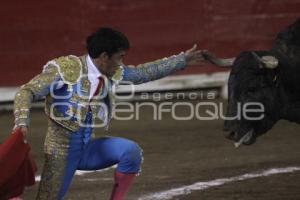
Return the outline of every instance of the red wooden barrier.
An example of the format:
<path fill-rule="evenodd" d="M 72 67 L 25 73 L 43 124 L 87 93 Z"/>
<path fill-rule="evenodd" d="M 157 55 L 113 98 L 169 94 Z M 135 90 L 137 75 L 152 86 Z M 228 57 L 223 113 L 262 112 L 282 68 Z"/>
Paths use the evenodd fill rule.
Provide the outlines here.
<path fill-rule="evenodd" d="M 149 1 L 133 0 L 129 1 L 123 0 L 85 0 L 63 1 L 58 0 L 46 1 L 34 0 L 21 2 L 14 0 L 2 2 L 0 8 L 0 62 L 1 69 L 0 86 L 12 86 L 19 85 L 27 81 L 35 74 L 41 71 L 42 66 L 50 59 L 58 56 L 71 54 L 80 55 L 85 52 L 85 38 L 99 26 L 111 26 L 125 33 L 131 41 L 131 48 L 125 61 L 129 64 L 137 64 L 173 54 L 191 47 L 193 43 L 199 44 L 200 48 L 212 50 L 221 56 L 235 56 L 240 50 L 255 49 L 262 49 L 270 47 L 277 32 L 292 22 L 300 16 L 300 0 L 250 0 L 246 1 L 236 0 L 157 0 Z M 220 69 L 213 67 L 196 68 L 192 67 L 181 73 L 192 73 L 213 72 Z"/>

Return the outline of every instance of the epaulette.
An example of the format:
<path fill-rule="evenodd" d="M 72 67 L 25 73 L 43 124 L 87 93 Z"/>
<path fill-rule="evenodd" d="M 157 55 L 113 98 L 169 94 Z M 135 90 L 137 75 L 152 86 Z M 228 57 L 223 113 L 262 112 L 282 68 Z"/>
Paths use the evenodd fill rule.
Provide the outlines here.
<path fill-rule="evenodd" d="M 118 82 L 122 80 L 123 79 L 124 69 L 121 65 L 115 72 L 115 73 L 111 79 L 115 82 Z"/>
<path fill-rule="evenodd" d="M 64 82 L 71 85 L 76 84 L 80 78 L 82 74 L 82 64 L 79 58 L 75 56 L 71 55 L 67 56 L 63 56 L 55 59 L 47 63 L 46 65 L 52 65 L 56 66 L 61 77 Z"/>

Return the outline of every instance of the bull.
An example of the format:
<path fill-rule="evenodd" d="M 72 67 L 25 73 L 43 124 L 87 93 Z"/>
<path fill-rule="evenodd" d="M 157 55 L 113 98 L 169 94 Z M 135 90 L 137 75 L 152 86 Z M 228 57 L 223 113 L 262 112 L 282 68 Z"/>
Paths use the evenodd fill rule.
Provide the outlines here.
<path fill-rule="evenodd" d="M 227 138 L 235 141 L 237 148 L 240 144 L 249 145 L 254 144 L 258 137 L 264 134 L 274 126 L 279 120 L 284 119 L 293 122 L 300 123 L 300 18 L 277 34 L 272 46 L 269 50 L 257 51 L 247 51 L 240 53 L 237 57 L 225 59 L 218 58 L 209 52 L 204 52 L 203 56 L 212 63 L 216 65 L 225 67 L 232 66 L 230 73 L 228 83 L 228 103 L 224 125 L 224 133 Z M 257 112 L 253 112 L 249 113 L 252 119 L 256 116 L 263 115 L 260 119 L 251 120 L 243 116 L 237 118 L 238 109 L 238 104 L 244 105 L 250 102 L 255 102 L 259 105 L 263 106 L 261 113 Z M 258 110 L 256 106 L 252 104 L 252 110 Z"/>

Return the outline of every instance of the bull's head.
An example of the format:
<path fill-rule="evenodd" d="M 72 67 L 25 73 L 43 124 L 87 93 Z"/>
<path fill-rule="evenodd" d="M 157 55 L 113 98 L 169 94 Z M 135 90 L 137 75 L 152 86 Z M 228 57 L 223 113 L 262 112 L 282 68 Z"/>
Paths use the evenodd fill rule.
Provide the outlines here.
<path fill-rule="evenodd" d="M 277 82 L 278 80 L 276 67 L 278 66 L 278 60 L 272 56 L 259 56 L 253 52 L 244 52 L 236 59 L 231 72 L 228 83 L 229 95 L 227 111 L 227 115 L 230 119 L 225 120 L 225 136 L 235 141 L 238 146 L 241 143 L 249 145 L 254 143 L 257 137 L 268 131 L 279 120 L 280 107 L 279 92 L 277 86 Z"/>
<path fill-rule="evenodd" d="M 220 66 L 232 66 L 228 84 L 228 103 L 225 123 L 224 128 L 226 137 L 235 141 L 237 146 L 241 144 L 249 145 L 254 143 L 257 137 L 268 131 L 279 119 L 279 110 L 280 106 L 277 77 L 278 60 L 267 52 L 245 52 L 240 54 L 237 58 L 227 59 L 220 59 L 207 52 L 203 54 L 207 59 Z"/>
<path fill-rule="evenodd" d="M 217 66 L 232 67 L 228 84 L 228 104 L 226 117 L 230 117 L 225 120 L 224 128 L 226 137 L 235 141 L 237 145 L 241 144 L 245 144 L 249 145 L 254 143 L 257 137 L 267 132 L 280 118 L 296 121 L 291 113 L 293 109 L 289 109 L 286 105 L 295 103 L 294 100 L 298 104 L 299 99 L 294 97 L 300 92 L 299 82 L 300 50 L 300 18 L 278 34 L 271 50 L 258 52 L 246 52 L 242 53 L 236 58 L 220 59 L 208 52 L 204 52 L 203 56 L 208 60 Z M 247 113 L 240 109 L 255 109 L 262 112 L 253 112 Z M 244 106 L 249 104 L 248 108 Z"/>

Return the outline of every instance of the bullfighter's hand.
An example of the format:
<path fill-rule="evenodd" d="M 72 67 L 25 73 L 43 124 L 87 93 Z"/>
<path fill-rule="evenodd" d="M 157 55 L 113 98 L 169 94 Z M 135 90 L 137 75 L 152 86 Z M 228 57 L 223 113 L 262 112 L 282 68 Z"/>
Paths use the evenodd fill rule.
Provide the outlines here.
<path fill-rule="evenodd" d="M 185 53 L 186 65 L 201 65 L 205 64 L 205 58 L 203 56 L 203 52 L 205 52 L 208 50 L 199 50 L 198 51 L 197 46 L 195 43 L 194 46 L 190 49 L 186 50 Z"/>
<path fill-rule="evenodd" d="M 16 130 L 14 129 L 20 128 L 23 135 L 24 141 L 26 143 L 27 143 L 27 139 L 26 136 L 28 132 L 28 127 L 23 125 L 19 125 L 21 126 L 17 126 L 13 129 Z"/>

